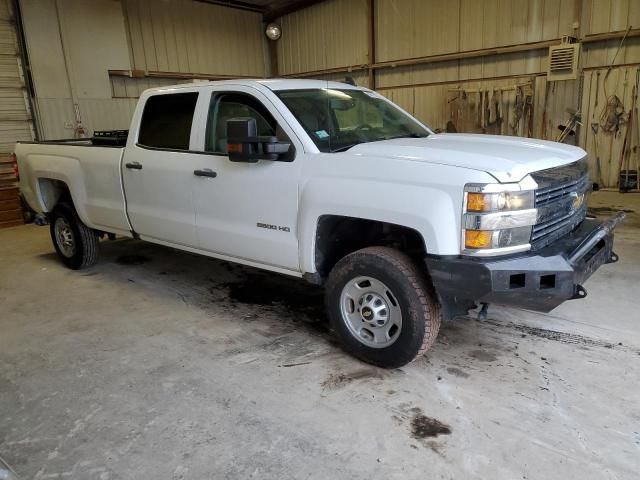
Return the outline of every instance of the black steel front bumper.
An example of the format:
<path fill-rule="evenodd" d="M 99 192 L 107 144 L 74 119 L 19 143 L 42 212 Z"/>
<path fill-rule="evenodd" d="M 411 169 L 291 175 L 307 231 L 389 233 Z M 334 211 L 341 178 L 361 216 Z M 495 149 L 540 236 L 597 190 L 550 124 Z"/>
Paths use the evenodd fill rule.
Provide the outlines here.
<path fill-rule="evenodd" d="M 574 231 L 541 250 L 507 257 L 485 258 L 426 256 L 426 262 L 428 270 L 445 311 L 445 315 L 450 317 L 463 313 L 476 302 L 503 304 L 545 312 L 550 311 L 568 299 L 584 298 L 587 292 L 582 285 L 601 265 L 615 262 L 619 259 L 613 251 L 613 231 L 625 216 L 622 212 L 606 221 L 585 219 Z"/>

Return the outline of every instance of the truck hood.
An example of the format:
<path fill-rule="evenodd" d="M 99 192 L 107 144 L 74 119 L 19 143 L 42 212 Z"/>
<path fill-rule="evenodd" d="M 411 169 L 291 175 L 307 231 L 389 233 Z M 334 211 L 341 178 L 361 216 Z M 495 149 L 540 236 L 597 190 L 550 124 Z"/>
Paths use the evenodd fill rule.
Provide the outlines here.
<path fill-rule="evenodd" d="M 554 142 L 517 137 L 474 134 L 433 134 L 425 138 L 403 138 L 360 144 L 348 150 L 351 154 L 401 159 L 405 160 L 454 166 L 487 172 L 501 182 L 517 182 L 530 173 L 574 162 L 584 157 L 587 153 L 580 148 Z"/>

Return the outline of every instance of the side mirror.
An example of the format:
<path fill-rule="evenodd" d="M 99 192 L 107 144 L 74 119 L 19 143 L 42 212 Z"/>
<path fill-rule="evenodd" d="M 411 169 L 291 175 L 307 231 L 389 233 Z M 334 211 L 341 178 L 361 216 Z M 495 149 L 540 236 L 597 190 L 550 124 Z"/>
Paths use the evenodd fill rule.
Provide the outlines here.
<path fill-rule="evenodd" d="M 287 153 L 291 145 L 287 142 L 279 142 L 276 136 L 258 136 L 256 121 L 254 118 L 234 118 L 227 121 L 227 149 L 229 160 L 235 162 L 241 162 L 254 163 L 260 160 L 278 160 L 280 156 Z"/>

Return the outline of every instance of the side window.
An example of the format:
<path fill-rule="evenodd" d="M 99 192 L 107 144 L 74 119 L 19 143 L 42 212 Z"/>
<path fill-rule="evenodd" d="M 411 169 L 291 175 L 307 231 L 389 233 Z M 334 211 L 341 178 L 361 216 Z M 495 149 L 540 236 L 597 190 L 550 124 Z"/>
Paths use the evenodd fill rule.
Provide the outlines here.
<path fill-rule="evenodd" d="M 213 94 L 207 121 L 205 151 L 214 153 L 227 154 L 227 140 L 226 135 L 227 121 L 233 118 L 255 118 L 259 136 L 276 136 L 277 124 L 273 117 L 263 105 L 252 96 L 239 93 L 226 93 L 222 94 Z"/>
<path fill-rule="evenodd" d="M 150 147 L 171 149 L 188 150 L 193 117 L 198 96 L 198 92 L 187 92 L 189 93 L 166 94 L 153 96 L 148 99 L 145 105 L 141 121 L 138 139 L 139 144 Z"/>

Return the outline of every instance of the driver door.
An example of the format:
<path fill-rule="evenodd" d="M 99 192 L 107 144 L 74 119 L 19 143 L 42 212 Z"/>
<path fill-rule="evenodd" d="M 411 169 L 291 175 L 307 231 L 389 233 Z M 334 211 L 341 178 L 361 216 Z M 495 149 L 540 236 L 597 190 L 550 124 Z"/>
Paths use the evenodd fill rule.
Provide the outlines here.
<path fill-rule="evenodd" d="M 203 155 L 199 155 L 199 169 L 214 172 L 216 176 L 195 178 L 193 191 L 196 217 L 196 230 L 200 248 L 213 253 L 296 272 L 300 271 L 298 251 L 297 232 L 299 162 L 295 161 L 293 154 L 290 161 L 275 161 L 261 160 L 255 163 L 230 162 L 227 154 L 226 121 L 232 118 L 251 117 L 256 119 L 259 135 L 277 136 L 290 142 L 293 134 L 285 132 L 285 121 L 265 96 L 253 88 L 236 86 L 233 90 L 212 90 L 206 114 L 206 127 L 203 141 Z"/>

